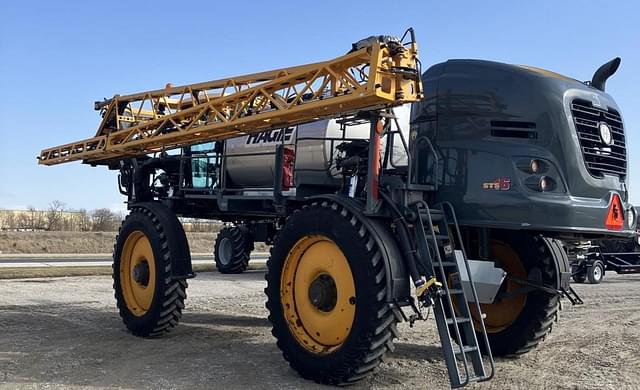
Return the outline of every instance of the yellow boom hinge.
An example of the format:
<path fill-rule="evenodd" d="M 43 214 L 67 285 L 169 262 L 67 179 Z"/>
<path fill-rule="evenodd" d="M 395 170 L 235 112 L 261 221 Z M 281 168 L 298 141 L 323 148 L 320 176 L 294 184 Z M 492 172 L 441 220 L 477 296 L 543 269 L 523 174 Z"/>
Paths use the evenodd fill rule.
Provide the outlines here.
<path fill-rule="evenodd" d="M 256 132 L 313 121 L 321 118 L 341 116 L 363 110 L 391 107 L 418 100 L 422 97 L 417 46 L 411 29 L 411 41 L 406 43 L 389 37 L 372 37 L 354 44 L 352 52 L 328 61 L 207 82 L 174 87 L 170 85 L 163 89 L 122 96 L 117 95 L 103 102 L 96 102 L 96 109 L 101 111 L 103 118 L 96 135 L 92 138 L 43 150 L 38 157 L 40 164 L 51 165 L 80 160 L 94 164 L 102 164 L 123 158 L 139 156 L 174 148 L 249 134 Z"/>

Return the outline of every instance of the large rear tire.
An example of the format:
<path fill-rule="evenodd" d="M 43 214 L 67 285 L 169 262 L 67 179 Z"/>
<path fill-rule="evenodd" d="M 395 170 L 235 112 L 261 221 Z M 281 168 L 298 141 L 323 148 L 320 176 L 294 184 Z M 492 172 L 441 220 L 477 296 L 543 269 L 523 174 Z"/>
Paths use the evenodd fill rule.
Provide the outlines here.
<path fill-rule="evenodd" d="M 134 207 L 123 222 L 116 240 L 113 256 L 113 276 L 115 296 L 119 313 L 126 327 L 135 335 L 143 337 L 157 337 L 167 332 L 178 324 L 186 298 L 187 280 L 177 280 L 172 278 L 171 270 L 172 264 L 170 244 L 178 246 L 178 253 L 190 254 L 186 238 L 178 220 L 174 217 L 177 227 L 163 226 L 153 211 L 143 207 Z"/>
<path fill-rule="evenodd" d="M 302 377 L 326 384 L 339 385 L 352 383 L 369 375 L 377 368 L 385 354 L 393 348 L 392 341 L 396 334 L 396 318 L 386 302 L 387 276 L 381 250 L 368 229 L 355 215 L 336 203 L 326 201 L 302 208 L 291 215 L 276 239 L 268 263 L 266 296 L 272 330 L 285 359 Z"/>
<path fill-rule="evenodd" d="M 485 315 L 484 321 L 492 354 L 501 357 L 522 355 L 534 349 L 546 336 L 551 330 L 559 309 L 559 296 L 539 290 L 534 290 L 488 304 L 480 304 L 481 310 Z M 554 253 L 565 253 L 559 242 L 524 232 L 513 232 L 508 231 L 495 233 L 490 243 L 490 258 L 495 260 L 497 264 L 507 272 L 507 277 L 502 288 L 507 292 L 514 292 L 525 287 L 513 280 L 509 280 L 509 276 L 525 280 L 531 275 L 539 275 L 540 280 L 536 282 L 548 286 L 553 286 L 556 282 Z M 483 340 L 480 331 L 480 315 L 474 309 L 474 305 L 470 305 L 473 320 L 477 333 L 478 340 Z M 480 341 L 483 352 L 487 353 L 485 343 Z"/>
<path fill-rule="evenodd" d="M 225 274 L 236 274 L 243 273 L 248 267 L 251 252 L 254 248 L 254 244 L 248 229 L 242 226 L 226 226 L 217 235 L 214 247 L 214 255 L 216 266 L 219 272 Z"/>

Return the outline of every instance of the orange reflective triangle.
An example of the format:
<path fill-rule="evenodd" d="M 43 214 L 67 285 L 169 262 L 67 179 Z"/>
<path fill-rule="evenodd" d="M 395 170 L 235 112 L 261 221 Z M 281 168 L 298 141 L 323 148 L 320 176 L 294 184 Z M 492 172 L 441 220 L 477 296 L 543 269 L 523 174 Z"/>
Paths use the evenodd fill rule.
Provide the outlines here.
<path fill-rule="evenodd" d="M 624 223 L 624 214 L 622 204 L 620 197 L 616 194 L 614 194 L 610 205 L 608 211 L 605 223 L 606 228 L 610 230 L 622 230 Z"/>

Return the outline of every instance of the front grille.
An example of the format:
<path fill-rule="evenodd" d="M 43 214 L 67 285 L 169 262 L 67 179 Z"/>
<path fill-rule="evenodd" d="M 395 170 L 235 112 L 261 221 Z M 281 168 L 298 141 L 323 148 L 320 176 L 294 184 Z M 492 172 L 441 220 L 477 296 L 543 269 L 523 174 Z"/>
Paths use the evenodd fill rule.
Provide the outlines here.
<path fill-rule="evenodd" d="M 594 107 L 590 100 L 576 99 L 571 102 L 571 110 L 585 164 L 589 173 L 596 177 L 601 177 L 605 174 L 616 175 L 622 179 L 626 177 L 627 168 L 626 149 L 626 143 L 621 115 L 612 108 L 605 109 Z M 607 123 L 611 130 L 614 142 L 612 146 L 607 146 L 601 139 L 599 127 L 601 122 Z"/>

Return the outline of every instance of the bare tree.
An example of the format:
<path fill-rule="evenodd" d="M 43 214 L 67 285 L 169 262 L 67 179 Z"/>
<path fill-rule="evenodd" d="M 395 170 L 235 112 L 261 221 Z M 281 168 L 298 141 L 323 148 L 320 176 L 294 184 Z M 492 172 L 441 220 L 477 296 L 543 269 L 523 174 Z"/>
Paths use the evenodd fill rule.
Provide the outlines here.
<path fill-rule="evenodd" d="M 6 210 L 2 209 L 0 209 L 0 231 L 7 230 L 9 229 L 7 218 L 8 214 Z"/>
<path fill-rule="evenodd" d="M 28 230 L 42 230 L 47 227 L 47 223 L 44 213 L 32 206 L 28 206 L 27 210 Z"/>
<path fill-rule="evenodd" d="M 49 205 L 46 215 L 46 229 L 50 231 L 60 230 L 62 226 L 62 214 L 66 206 L 65 203 L 58 200 L 53 200 Z"/>
<path fill-rule="evenodd" d="M 93 211 L 92 215 L 93 231 L 112 231 L 116 230 L 117 226 L 118 219 L 116 215 L 110 210 L 106 208 L 101 208 Z"/>
<path fill-rule="evenodd" d="M 6 222 L 5 220 L 7 230 L 14 230 L 17 228 L 16 224 L 16 220 L 15 216 L 12 212 L 8 211 L 6 217 Z"/>
<path fill-rule="evenodd" d="M 35 230 L 36 221 L 37 219 L 37 215 L 40 213 L 32 206 L 28 206 L 27 211 L 28 228 L 31 230 Z"/>
<path fill-rule="evenodd" d="M 77 224 L 78 222 L 77 230 L 82 231 L 90 231 L 91 229 L 91 219 L 89 214 L 86 209 L 81 209 L 78 211 L 78 215 Z"/>
<path fill-rule="evenodd" d="M 31 229 L 30 224 L 31 224 L 30 219 L 28 215 L 24 213 L 21 213 L 17 215 L 16 222 L 16 229 L 21 231 L 25 230 L 29 230 Z"/>

